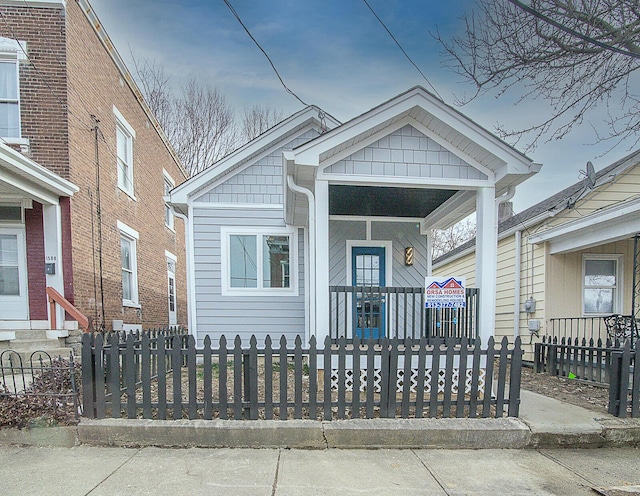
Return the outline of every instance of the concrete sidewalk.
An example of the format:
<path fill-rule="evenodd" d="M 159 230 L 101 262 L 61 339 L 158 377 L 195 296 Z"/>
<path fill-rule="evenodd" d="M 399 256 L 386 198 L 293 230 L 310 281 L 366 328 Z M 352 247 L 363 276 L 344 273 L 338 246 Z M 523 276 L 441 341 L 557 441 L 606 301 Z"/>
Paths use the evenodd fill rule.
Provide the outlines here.
<path fill-rule="evenodd" d="M 99 495 L 185 495 L 189 494 L 278 496 L 343 495 L 531 495 L 594 495 L 592 488 L 606 488 L 608 495 L 640 494 L 640 450 L 629 448 L 585 450 L 360 450 L 213 449 L 105 448 L 82 446 L 71 448 L 15 447 L 0 446 L 0 477 L 2 494 L 56 496 Z M 613 492 L 614 487 L 621 487 L 625 492 Z"/>
<path fill-rule="evenodd" d="M 80 444 L 89 446 L 214 448 L 371 449 L 416 449 L 429 448 L 452 449 L 508 449 L 527 448 L 640 446 L 640 419 L 619 419 L 609 415 L 601 415 L 586 409 L 523 390 L 519 418 L 479 419 L 364 419 L 323 422 L 304 420 L 273 421 L 193 420 L 127 420 L 123 419 L 83 420 L 77 427 L 22 430 L 0 429 L 0 444 L 14 444 L 44 446 L 75 446 Z"/>

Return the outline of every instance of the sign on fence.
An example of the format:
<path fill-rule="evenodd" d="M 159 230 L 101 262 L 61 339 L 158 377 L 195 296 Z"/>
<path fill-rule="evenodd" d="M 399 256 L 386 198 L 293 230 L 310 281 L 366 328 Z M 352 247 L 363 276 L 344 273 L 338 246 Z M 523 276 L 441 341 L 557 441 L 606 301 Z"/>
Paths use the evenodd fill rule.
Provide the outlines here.
<path fill-rule="evenodd" d="M 466 307 L 465 285 L 465 278 L 461 277 L 425 277 L 425 308 L 462 308 Z"/>

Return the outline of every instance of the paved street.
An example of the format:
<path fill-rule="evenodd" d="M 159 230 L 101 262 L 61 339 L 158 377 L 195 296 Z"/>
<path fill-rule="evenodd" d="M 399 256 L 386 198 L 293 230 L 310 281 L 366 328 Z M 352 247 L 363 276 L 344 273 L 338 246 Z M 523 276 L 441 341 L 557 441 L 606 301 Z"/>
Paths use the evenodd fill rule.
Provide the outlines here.
<path fill-rule="evenodd" d="M 0 446 L 0 478 L 3 495 L 45 495 L 49 496 L 102 495 L 305 495 L 445 495 L 481 494 L 594 495 L 592 487 L 640 485 L 640 450 L 631 448 L 574 450 L 346 450 L 218 449 L 102 448 L 83 446 L 72 448 L 56 448 Z"/>

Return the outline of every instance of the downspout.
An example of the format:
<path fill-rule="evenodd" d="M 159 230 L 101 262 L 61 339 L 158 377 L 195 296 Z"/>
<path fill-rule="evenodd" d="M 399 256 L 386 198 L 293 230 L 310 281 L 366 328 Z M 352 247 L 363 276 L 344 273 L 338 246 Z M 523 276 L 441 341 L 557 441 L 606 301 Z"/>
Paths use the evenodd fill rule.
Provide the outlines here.
<path fill-rule="evenodd" d="M 309 214 L 309 272 L 309 331 L 310 337 L 316 335 L 316 287 L 315 262 L 316 252 L 315 248 L 316 244 L 315 219 L 315 199 L 313 193 L 308 189 L 297 185 L 291 175 L 287 175 L 287 186 L 294 192 L 303 194 L 308 198 Z"/>
<path fill-rule="evenodd" d="M 194 279 L 194 274 L 192 271 L 193 265 L 191 239 L 192 241 L 191 230 L 191 224 L 187 215 L 180 213 L 172 206 L 172 210 L 175 216 L 183 220 L 184 224 L 185 246 L 186 280 L 185 282 L 187 286 L 187 324 L 190 335 L 193 335 L 197 343 L 197 327 L 195 315 L 191 314 L 195 311 L 195 291 L 192 287 L 192 283 Z M 177 292 L 176 294 L 176 301 L 177 299 Z"/>
<path fill-rule="evenodd" d="M 521 256 L 522 230 L 518 229 L 515 233 L 515 256 L 514 279 L 514 339 L 519 335 L 520 319 L 521 284 Z"/>

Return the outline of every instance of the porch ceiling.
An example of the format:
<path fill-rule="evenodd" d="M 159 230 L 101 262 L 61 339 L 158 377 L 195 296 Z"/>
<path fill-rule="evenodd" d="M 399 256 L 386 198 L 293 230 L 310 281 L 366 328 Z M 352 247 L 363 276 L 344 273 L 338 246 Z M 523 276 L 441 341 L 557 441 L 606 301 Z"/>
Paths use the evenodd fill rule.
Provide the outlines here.
<path fill-rule="evenodd" d="M 438 189 L 408 188 L 337 185 L 329 185 L 329 215 L 378 216 L 424 218 L 455 194 L 456 190 Z"/>

